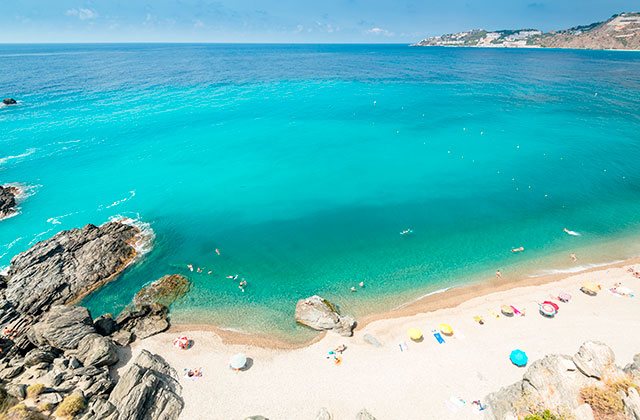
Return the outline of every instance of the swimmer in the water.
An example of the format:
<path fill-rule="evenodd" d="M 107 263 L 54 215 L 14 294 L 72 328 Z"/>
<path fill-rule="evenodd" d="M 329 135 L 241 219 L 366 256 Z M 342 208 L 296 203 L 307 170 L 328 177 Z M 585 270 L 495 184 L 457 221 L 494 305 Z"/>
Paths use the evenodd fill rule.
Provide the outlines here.
<path fill-rule="evenodd" d="M 517 253 L 522 252 L 524 251 L 524 247 L 520 246 L 522 247 L 515 248 L 510 251 L 513 253 Z"/>

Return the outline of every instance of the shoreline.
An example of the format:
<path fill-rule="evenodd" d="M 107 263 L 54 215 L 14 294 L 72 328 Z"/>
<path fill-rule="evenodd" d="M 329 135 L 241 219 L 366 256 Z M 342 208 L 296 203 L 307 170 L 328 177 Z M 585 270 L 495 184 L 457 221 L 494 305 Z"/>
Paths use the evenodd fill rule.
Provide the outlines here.
<path fill-rule="evenodd" d="M 640 264 L 640 255 L 626 259 L 614 261 L 609 263 L 597 264 L 579 271 L 554 273 L 537 276 L 522 277 L 511 279 L 487 279 L 463 285 L 450 287 L 432 292 L 405 303 L 390 310 L 367 315 L 357 320 L 358 324 L 354 330 L 354 335 L 370 324 L 377 321 L 411 317 L 420 314 L 455 308 L 471 300 L 484 297 L 496 293 L 503 292 L 518 288 L 540 286 L 568 279 L 580 275 L 633 265 Z M 212 332 L 218 336 L 224 345 L 242 345 L 277 350 L 294 350 L 308 347 L 322 340 L 328 333 L 320 332 L 311 339 L 298 342 L 283 339 L 265 334 L 237 331 L 210 324 L 199 324 L 179 323 L 171 326 L 167 333 L 175 333 L 191 331 L 206 332 Z"/>

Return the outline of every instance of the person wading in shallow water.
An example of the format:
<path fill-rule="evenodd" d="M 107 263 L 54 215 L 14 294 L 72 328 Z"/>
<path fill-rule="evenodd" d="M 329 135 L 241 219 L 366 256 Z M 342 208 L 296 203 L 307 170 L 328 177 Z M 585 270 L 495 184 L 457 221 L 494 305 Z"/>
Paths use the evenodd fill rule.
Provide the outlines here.
<path fill-rule="evenodd" d="M 500 270 L 497 270 L 496 273 L 496 277 L 497 279 L 501 279 L 502 278 L 502 274 Z"/>

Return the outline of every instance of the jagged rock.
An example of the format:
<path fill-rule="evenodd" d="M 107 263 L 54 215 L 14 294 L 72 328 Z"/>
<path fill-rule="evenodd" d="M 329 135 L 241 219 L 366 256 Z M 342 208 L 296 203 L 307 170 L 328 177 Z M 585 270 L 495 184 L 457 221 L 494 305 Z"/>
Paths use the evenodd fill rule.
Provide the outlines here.
<path fill-rule="evenodd" d="M 168 319 L 168 310 L 166 306 L 156 304 L 151 305 L 144 305 L 139 308 L 128 307 L 120 314 L 116 320 L 118 324 L 119 328 L 127 330 L 133 333 L 136 339 L 143 339 L 167 330 L 170 325 Z"/>
<path fill-rule="evenodd" d="M 125 268 L 136 256 L 134 245 L 141 231 L 133 226 L 118 222 L 109 222 L 99 227 L 87 225 L 81 229 L 74 229 L 61 232 L 49 239 L 38 243 L 30 249 L 12 258 L 6 278 L 5 298 L 14 305 L 18 312 L 35 316 L 47 311 L 51 306 L 72 303 L 111 280 Z"/>
<path fill-rule="evenodd" d="M 624 368 L 624 372 L 632 376 L 632 377 L 636 383 L 640 383 L 640 353 L 636 354 L 633 358 L 633 362 L 629 364 Z"/>
<path fill-rule="evenodd" d="M 140 308 L 144 306 L 150 306 L 154 304 L 158 304 L 168 307 L 176 300 L 185 295 L 188 291 L 190 287 L 190 283 L 188 279 L 180 275 L 174 274 L 172 275 L 167 275 L 142 288 L 134 297 L 133 303 L 136 308 Z"/>
<path fill-rule="evenodd" d="M 105 399 L 101 398 L 97 398 L 92 400 L 88 403 L 87 407 L 80 418 L 80 420 L 92 420 L 96 419 L 105 420 L 118 420 L 118 414 L 115 407 Z"/>
<path fill-rule="evenodd" d="M 573 411 L 574 418 L 578 420 L 594 420 L 594 416 L 592 408 L 587 404 L 583 404 L 579 406 Z"/>
<path fill-rule="evenodd" d="M 371 414 L 365 409 L 364 409 L 359 412 L 358 412 L 356 416 L 356 420 L 376 420 L 374 416 Z"/>
<path fill-rule="evenodd" d="M 42 349 L 34 349 L 27 353 L 24 358 L 24 365 L 28 367 L 34 366 L 43 363 L 51 364 L 56 358 L 59 354 L 52 348 L 46 348 Z"/>
<path fill-rule="evenodd" d="M 177 374 L 162 358 L 143 350 L 135 359 L 133 363 L 121 377 L 111 393 L 108 400 L 117 410 L 117 420 L 141 419 L 159 419 L 170 420 L 178 418 L 184 406 L 181 396 L 182 389 L 177 379 Z"/>
<path fill-rule="evenodd" d="M 56 405 L 62 401 L 63 399 L 62 395 L 56 392 L 47 392 L 42 394 L 37 397 L 37 403 L 40 404 L 44 403 L 45 404 L 49 404 Z"/>
<path fill-rule="evenodd" d="M 635 388 L 630 388 L 627 390 L 627 394 L 623 399 L 625 413 L 628 419 L 640 420 L 640 396 Z"/>
<path fill-rule="evenodd" d="M 606 344 L 599 342 L 589 341 L 584 343 L 573 357 L 573 361 L 577 367 L 584 375 L 599 379 L 608 374 L 614 373 L 618 369 L 615 365 L 615 356 L 612 350 Z"/>
<path fill-rule="evenodd" d="M 106 314 L 100 316 L 94 320 L 93 324 L 96 331 L 100 334 L 104 336 L 108 336 L 112 334 L 117 331 L 118 327 L 116 322 L 113 318 L 111 314 Z"/>
<path fill-rule="evenodd" d="M 17 101 L 15 99 L 11 98 L 6 98 L 2 101 L 4 105 L 13 105 L 17 104 Z"/>
<path fill-rule="evenodd" d="M 0 371 L 0 379 L 5 380 L 9 380 L 14 378 L 20 375 L 24 370 L 24 366 L 22 365 L 19 365 L 15 366 L 10 366 L 5 368 Z"/>
<path fill-rule="evenodd" d="M 26 391 L 27 385 L 23 384 L 8 383 L 4 385 L 4 389 L 6 390 L 7 394 L 19 400 L 26 398 Z"/>
<path fill-rule="evenodd" d="M 39 322 L 32 326 L 27 335 L 30 341 L 35 345 L 39 347 L 48 346 L 63 350 L 72 350 L 76 349 L 80 341 L 90 334 L 95 333 L 90 314 L 86 308 L 77 306 L 54 306 L 43 316 Z"/>
<path fill-rule="evenodd" d="M 323 407 L 324 408 L 321 408 L 317 415 L 315 420 L 332 420 L 333 418 L 327 409 Z"/>
<path fill-rule="evenodd" d="M 327 330 L 332 330 L 343 336 L 352 336 L 356 323 L 353 317 L 340 315 L 335 305 L 318 295 L 314 295 L 306 299 L 299 300 L 296 305 L 295 316 L 296 322 L 318 331 Z"/>
<path fill-rule="evenodd" d="M 134 338 L 132 333 L 127 330 L 123 329 L 119 331 L 118 331 L 111 336 L 112 339 L 114 343 L 122 347 L 126 346 L 132 342 Z"/>
<path fill-rule="evenodd" d="M 0 219 L 13 215 L 17 206 L 16 197 L 19 191 L 16 187 L 10 186 L 0 186 Z"/>
<path fill-rule="evenodd" d="M 108 338 L 95 333 L 85 336 L 79 344 L 75 353 L 76 357 L 86 366 L 92 365 L 97 367 L 104 366 L 110 366 L 118 362 L 119 358 L 115 345 L 109 338 Z"/>

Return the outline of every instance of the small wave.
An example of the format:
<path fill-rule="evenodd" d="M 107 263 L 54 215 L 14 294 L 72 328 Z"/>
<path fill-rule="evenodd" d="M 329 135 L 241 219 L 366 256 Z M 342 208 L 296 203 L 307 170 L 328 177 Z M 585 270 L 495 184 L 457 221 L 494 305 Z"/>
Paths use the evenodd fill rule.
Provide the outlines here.
<path fill-rule="evenodd" d="M 33 154 L 38 150 L 34 148 L 29 148 L 24 152 L 20 154 L 16 155 L 12 155 L 1 158 L 0 159 L 0 165 L 2 165 L 12 160 L 15 160 L 24 158 L 29 156 Z"/>
<path fill-rule="evenodd" d="M 48 234 L 54 230 L 54 228 L 51 228 L 34 236 L 32 240 L 29 243 L 29 248 L 38 242 L 39 242 L 41 237 Z"/>
<path fill-rule="evenodd" d="M 9 243 L 5 245 L 5 252 L 1 254 L 0 255 L 0 259 L 6 256 L 13 247 L 24 238 L 20 237 L 18 237 Z"/>
<path fill-rule="evenodd" d="M 0 267 L 0 275 L 5 276 L 8 274 L 10 266 L 6 266 L 4 267 Z"/>
<path fill-rule="evenodd" d="M 136 227 L 140 231 L 133 246 L 137 253 L 138 257 L 141 257 L 149 252 L 153 249 L 153 245 L 155 238 L 155 233 L 151 227 L 150 223 L 140 221 L 139 214 L 136 218 L 132 218 L 121 215 L 116 215 L 109 218 L 109 222 L 118 222 Z"/>
<path fill-rule="evenodd" d="M 430 292 L 420 296 L 413 300 L 402 304 L 393 309 L 394 310 L 400 309 L 410 305 L 423 299 L 430 296 L 444 293 L 452 289 L 454 287 L 446 287 L 446 288 L 435 290 L 437 291 Z"/>
<path fill-rule="evenodd" d="M 81 213 L 82 212 L 73 212 L 62 215 L 51 217 L 47 219 L 47 223 L 54 224 L 52 225 L 57 225 L 62 224 L 61 218 L 62 219 L 63 219 L 69 216 Z"/>
<path fill-rule="evenodd" d="M 77 140 L 61 141 L 56 142 L 53 144 L 57 145 L 72 144 L 79 143 L 82 141 L 78 139 Z"/>
<path fill-rule="evenodd" d="M 106 208 L 110 208 L 115 207 L 135 197 L 136 193 L 135 189 L 131 191 L 129 191 L 129 196 L 120 200 L 114 202 L 109 205 L 106 206 Z"/>
<path fill-rule="evenodd" d="M 624 262 L 624 260 L 615 260 L 608 262 L 602 263 L 598 263 L 586 264 L 578 266 L 561 269 L 553 269 L 543 270 L 535 274 L 528 276 L 531 278 L 543 277 L 552 275 L 577 273 L 591 269 L 601 267 L 607 266 Z"/>

